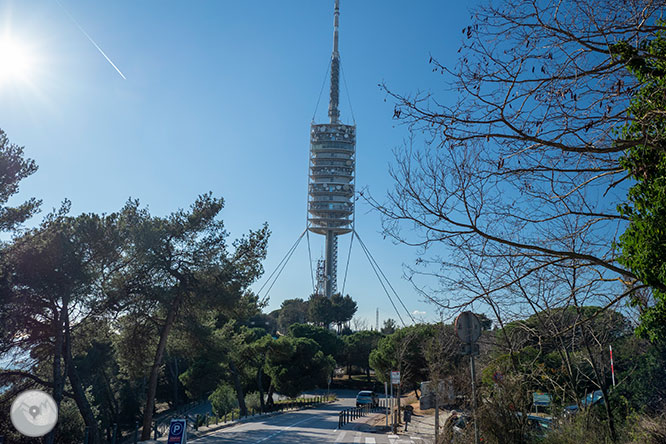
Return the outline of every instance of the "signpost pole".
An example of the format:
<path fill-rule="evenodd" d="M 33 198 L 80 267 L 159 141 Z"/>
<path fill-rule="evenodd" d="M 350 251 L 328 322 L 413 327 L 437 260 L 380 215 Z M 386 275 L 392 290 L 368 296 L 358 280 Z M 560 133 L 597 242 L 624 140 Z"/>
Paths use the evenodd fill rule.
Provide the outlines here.
<path fill-rule="evenodd" d="M 388 389 L 387 385 L 388 385 L 386 381 L 385 384 L 385 391 L 386 409 L 386 426 L 388 429 L 388 424 L 389 408 Z"/>
<path fill-rule="evenodd" d="M 472 402 L 474 426 L 475 444 L 479 444 L 479 436 L 477 420 L 477 402 L 475 378 L 476 378 L 474 360 L 474 356 L 478 351 L 477 341 L 481 335 L 481 326 L 479 321 L 475 314 L 469 311 L 461 313 L 456 319 L 455 324 L 456 334 L 464 344 L 463 354 L 470 354 L 470 360 L 471 381 L 472 391 Z"/>
<path fill-rule="evenodd" d="M 391 382 L 390 395 L 390 400 L 391 418 L 391 428 L 393 428 L 394 421 L 393 408 L 393 385 Z"/>
<path fill-rule="evenodd" d="M 476 390 L 475 377 L 476 379 L 475 366 L 474 354 L 473 351 L 470 355 L 470 360 L 471 376 L 472 384 L 471 382 L 472 389 L 473 413 L 474 427 L 475 443 L 479 444 L 479 435 L 477 419 L 477 403 Z"/>

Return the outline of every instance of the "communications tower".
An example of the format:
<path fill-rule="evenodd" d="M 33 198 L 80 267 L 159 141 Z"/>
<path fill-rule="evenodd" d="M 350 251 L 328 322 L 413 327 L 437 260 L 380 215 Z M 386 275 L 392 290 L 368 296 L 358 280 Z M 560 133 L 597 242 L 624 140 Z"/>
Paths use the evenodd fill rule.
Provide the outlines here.
<path fill-rule="evenodd" d="M 329 122 L 318 124 L 313 122 L 311 126 L 308 195 L 308 231 L 325 236 L 324 284 L 325 296 L 330 297 L 337 289 L 337 239 L 339 235 L 350 233 L 353 229 L 355 173 L 355 156 L 356 126 L 340 123 L 339 97 L 340 58 L 338 48 L 339 0 L 335 0 L 334 13 L 334 35 L 330 74 L 330 94 L 328 112 Z"/>

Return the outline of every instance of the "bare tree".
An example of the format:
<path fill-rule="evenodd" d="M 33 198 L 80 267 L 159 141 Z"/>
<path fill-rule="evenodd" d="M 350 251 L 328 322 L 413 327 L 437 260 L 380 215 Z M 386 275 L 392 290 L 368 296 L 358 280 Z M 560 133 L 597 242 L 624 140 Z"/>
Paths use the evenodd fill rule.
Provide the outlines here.
<path fill-rule="evenodd" d="M 553 273 L 574 263 L 591 282 L 604 283 L 606 292 L 614 296 L 603 305 L 622 299 L 642 287 L 634 274 L 619 263 L 614 242 L 627 226 L 627 219 L 618 212 L 617 205 L 625 201 L 630 174 L 619 164 L 623 154 L 635 141 L 618 139 L 618 131 L 627 121 L 627 106 L 637 86 L 624 61 L 614 53 L 615 44 L 625 41 L 635 44 L 663 29 L 657 22 L 664 3 L 646 0 L 628 0 L 622 3 L 593 0 L 546 2 L 527 0 L 503 0 L 475 10 L 472 24 L 463 29 L 464 37 L 458 67 L 448 66 L 431 57 L 432 70 L 442 75 L 451 92 L 458 93 L 455 103 L 427 92 L 405 96 L 384 88 L 397 101 L 394 117 L 422 136 L 396 152 L 397 163 L 391 172 L 396 184 L 385 203 L 368 196 L 368 200 L 385 215 L 385 233 L 401 242 L 426 249 L 410 272 L 436 275 L 444 280 L 443 292 L 475 284 L 467 269 L 489 267 L 499 276 L 512 275 L 513 280 L 501 279 L 463 300 L 451 301 L 430 291 L 427 295 L 445 307 L 458 307 L 474 298 L 493 297 L 491 304 L 513 305 L 513 301 L 498 301 L 497 293 L 540 271 Z M 446 256 L 432 246 L 449 246 Z"/>
<path fill-rule="evenodd" d="M 443 392 L 450 388 L 452 384 L 452 376 L 456 373 L 459 366 L 460 358 L 460 342 L 456 336 L 452 325 L 447 325 L 440 323 L 437 327 L 434 337 L 428 341 L 423 346 L 423 352 L 427 364 L 430 381 L 430 387 L 434 394 L 435 420 L 435 443 L 439 443 L 439 408 L 444 396 L 447 396 Z"/>

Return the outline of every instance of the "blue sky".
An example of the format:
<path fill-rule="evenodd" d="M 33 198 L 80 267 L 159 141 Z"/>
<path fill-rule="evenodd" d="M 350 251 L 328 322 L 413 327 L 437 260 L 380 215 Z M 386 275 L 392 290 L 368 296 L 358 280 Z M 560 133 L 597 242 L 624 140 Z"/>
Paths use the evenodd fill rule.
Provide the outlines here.
<path fill-rule="evenodd" d="M 200 194 L 210 191 L 227 201 L 222 216 L 233 238 L 268 221 L 272 233 L 265 268 L 268 276 L 305 227 L 309 128 L 326 73 L 332 46 L 333 0 L 238 1 L 132 0 L 104 1 L 64 0 L 59 1 L 125 75 L 124 80 L 84 35 L 56 0 L 0 0 L 0 35 L 9 35 L 33 57 L 27 73 L 0 84 L 0 127 L 38 163 L 39 171 L 23 182 L 17 201 L 32 196 L 43 199 L 43 213 L 58 205 L 65 198 L 72 200 L 72 213 L 118 211 L 129 197 L 137 198 L 157 216 L 188 206 Z M 392 121 L 393 103 L 377 85 L 382 82 L 401 94 L 429 90 L 441 93 L 444 87 L 441 75 L 431 72 L 430 53 L 446 65 L 454 65 L 462 36 L 461 29 L 470 22 L 466 2 L 374 0 L 341 0 L 340 43 L 342 66 L 357 127 L 357 189 L 367 188 L 380 199 L 391 185 L 388 168 L 393 159 L 392 151 L 406 140 L 408 130 Z M 380 217 L 360 201 L 356 211 L 356 228 L 411 312 L 418 311 L 425 320 L 438 319 L 433 306 L 425 304 L 402 275 L 403 264 L 415 261 L 416 250 L 395 245 L 381 235 Z M 357 242 L 353 246 L 346 290 L 359 304 L 358 316 L 374 326 L 376 308 L 380 309 L 380 322 L 396 315 Z M 303 241 L 271 291 L 269 310 L 278 308 L 283 299 L 307 296 L 312 292 L 307 246 Z M 350 235 L 340 237 L 339 275 L 341 287 Z M 347 91 L 341 90 L 342 121 L 352 123 Z M 326 121 L 328 83 L 326 84 L 315 120 Z M 313 260 L 323 255 L 323 238 L 311 234 Z"/>

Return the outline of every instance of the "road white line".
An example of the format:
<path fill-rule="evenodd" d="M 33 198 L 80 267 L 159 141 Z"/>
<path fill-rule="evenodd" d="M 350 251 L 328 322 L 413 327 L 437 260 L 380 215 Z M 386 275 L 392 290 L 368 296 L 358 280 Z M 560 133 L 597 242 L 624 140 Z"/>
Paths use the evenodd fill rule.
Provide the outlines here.
<path fill-rule="evenodd" d="M 346 434 L 346 431 L 344 431 L 340 433 L 336 439 L 335 442 L 339 442 L 343 441 L 344 438 Z"/>
<path fill-rule="evenodd" d="M 376 442 L 375 438 L 371 437 L 367 437 L 365 440 L 365 444 L 376 444 Z"/>
<path fill-rule="evenodd" d="M 255 444 L 257 444 L 267 440 L 274 437 L 275 436 L 288 430 L 299 424 L 316 419 L 318 417 L 313 417 L 307 418 L 305 419 L 297 422 L 274 433 L 260 440 L 255 442 Z"/>

